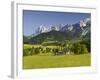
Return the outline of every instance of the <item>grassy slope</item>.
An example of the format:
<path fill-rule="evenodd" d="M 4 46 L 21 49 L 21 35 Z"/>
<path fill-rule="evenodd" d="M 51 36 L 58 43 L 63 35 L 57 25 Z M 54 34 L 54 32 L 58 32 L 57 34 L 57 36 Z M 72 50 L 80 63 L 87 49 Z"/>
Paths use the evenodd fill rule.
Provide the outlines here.
<path fill-rule="evenodd" d="M 25 56 L 23 59 L 23 68 L 26 69 L 42 68 L 49 68 L 64 67 L 68 67 L 83 66 L 90 66 L 90 54 L 84 54 L 82 55 L 62 55 L 58 56 L 48 55 L 39 55 L 29 56 Z"/>

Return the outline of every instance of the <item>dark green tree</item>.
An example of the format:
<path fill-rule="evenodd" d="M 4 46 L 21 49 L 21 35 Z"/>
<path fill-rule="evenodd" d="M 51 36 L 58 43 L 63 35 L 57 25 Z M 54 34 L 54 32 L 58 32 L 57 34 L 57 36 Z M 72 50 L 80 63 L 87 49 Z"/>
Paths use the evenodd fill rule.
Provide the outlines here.
<path fill-rule="evenodd" d="M 30 55 L 34 55 L 34 47 L 32 47 L 30 53 Z"/>
<path fill-rule="evenodd" d="M 88 53 L 88 51 L 85 44 L 82 44 L 81 47 L 81 52 L 79 53 L 84 54 Z"/>
<path fill-rule="evenodd" d="M 39 54 L 40 53 L 39 48 L 34 48 L 34 54 Z"/>
<path fill-rule="evenodd" d="M 73 48 L 74 55 L 75 54 L 80 54 L 81 50 L 81 45 L 78 43 L 74 43 Z"/>
<path fill-rule="evenodd" d="M 23 56 L 29 56 L 30 54 L 31 49 L 29 48 L 24 48 L 23 51 Z"/>

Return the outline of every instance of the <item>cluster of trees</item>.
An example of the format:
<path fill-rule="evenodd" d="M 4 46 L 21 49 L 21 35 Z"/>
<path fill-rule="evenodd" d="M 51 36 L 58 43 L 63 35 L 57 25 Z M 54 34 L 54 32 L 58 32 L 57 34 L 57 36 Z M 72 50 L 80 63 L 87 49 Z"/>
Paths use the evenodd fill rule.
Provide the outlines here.
<path fill-rule="evenodd" d="M 23 53 L 24 56 L 33 55 L 45 53 L 50 53 L 55 55 L 68 54 L 83 54 L 90 53 L 90 44 L 85 43 L 87 42 L 82 41 L 71 43 L 73 42 L 67 41 L 65 42 L 61 42 L 61 44 L 57 46 L 55 47 L 57 48 L 50 48 L 45 46 L 41 47 L 42 46 L 38 47 L 25 48 L 23 49 L 24 55 Z"/>
<path fill-rule="evenodd" d="M 72 48 L 72 50 L 74 53 L 75 54 L 84 54 L 88 53 L 88 52 L 87 48 L 85 44 L 75 43 Z"/>
<path fill-rule="evenodd" d="M 34 47 L 30 48 L 24 48 L 23 50 L 24 54 L 22 55 L 26 56 L 31 55 L 36 55 L 42 53 L 49 53 L 51 50 L 51 48 L 49 48 L 37 47 L 36 48 Z"/>

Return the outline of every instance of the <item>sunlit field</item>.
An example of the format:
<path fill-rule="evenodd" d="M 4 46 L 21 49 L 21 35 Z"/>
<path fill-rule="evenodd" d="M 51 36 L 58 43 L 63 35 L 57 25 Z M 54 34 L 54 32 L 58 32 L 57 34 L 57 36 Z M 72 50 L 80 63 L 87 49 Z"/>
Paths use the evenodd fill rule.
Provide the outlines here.
<path fill-rule="evenodd" d="M 58 67 L 56 68 L 61 67 L 74 67 L 79 66 L 77 67 L 82 66 L 90 66 L 90 54 L 83 54 L 81 55 L 62 55 L 58 56 L 48 55 L 41 55 L 27 56 L 23 58 L 23 68 L 26 69 L 43 68 L 54 68 Z"/>

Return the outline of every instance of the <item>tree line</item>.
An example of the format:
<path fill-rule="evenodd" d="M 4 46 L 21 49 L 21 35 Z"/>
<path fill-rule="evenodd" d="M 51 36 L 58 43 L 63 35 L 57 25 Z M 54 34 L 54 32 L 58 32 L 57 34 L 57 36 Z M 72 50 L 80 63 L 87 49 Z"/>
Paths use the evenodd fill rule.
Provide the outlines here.
<path fill-rule="evenodd" d="M 61 42 L 61 44 L 57 46 L 55 47 L 57 48 L 50 48 L 45 46 L 41 47 L 42 46 L 36 47 L 33 46 L 29 48 L 25 48 L 24 46 L 23 52 L 23 56 L 35 55 L 39 54 L 43 54 L 50 53 L 54 55 L 59 55 L 72 54 L 77 54 L 75 55 L 80 54 L 85 54 L 90 53 L 90 43 L 85 41 L 81 41 L 73 43 L 69 41 L 65 41 L 67 42 Z"/>

